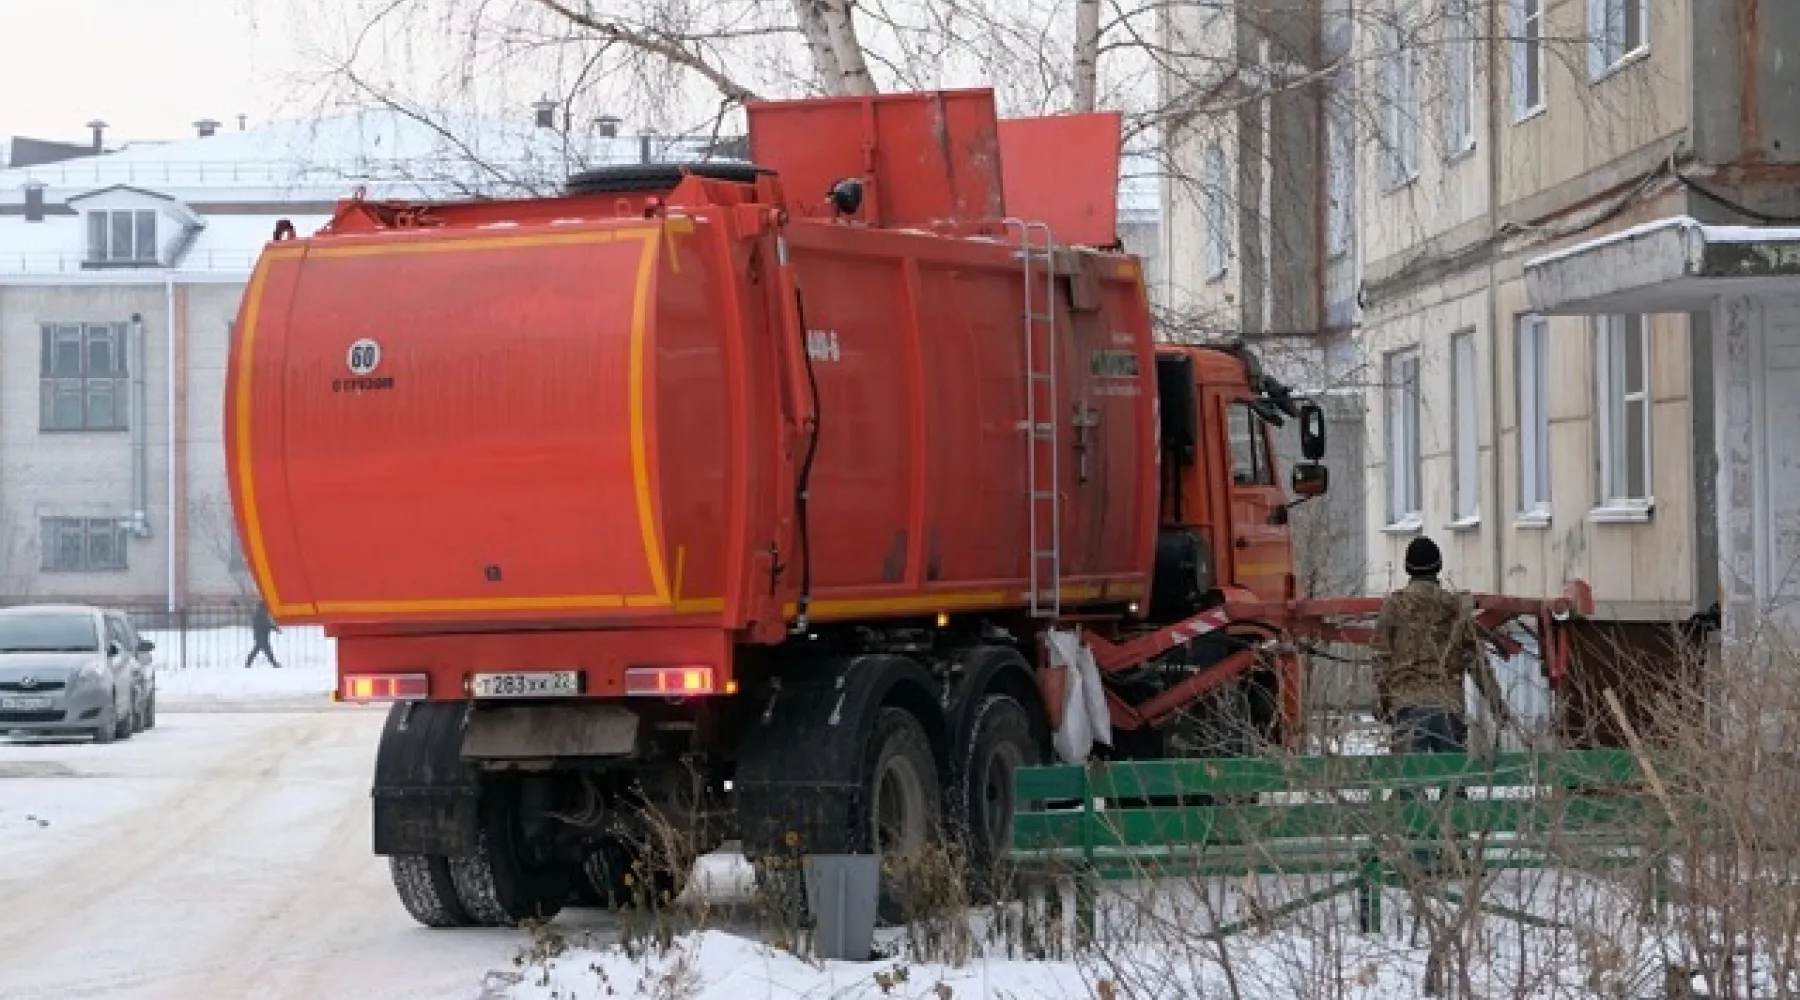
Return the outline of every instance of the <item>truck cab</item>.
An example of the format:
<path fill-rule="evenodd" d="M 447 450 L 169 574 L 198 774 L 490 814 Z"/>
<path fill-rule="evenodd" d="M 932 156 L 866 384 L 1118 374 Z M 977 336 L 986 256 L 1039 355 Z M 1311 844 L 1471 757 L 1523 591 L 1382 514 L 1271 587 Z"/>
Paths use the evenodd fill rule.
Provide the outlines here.
<path fill-rule="evenodd" d="M 1157 621 L 1178 620 L 1234 597 L 1284 602 L 1298 598 L 1289 515 L 1291 507 L 1326 492 L 1328 472 L 1320 462 L 1325 444 L 1323 413 L 1315 403 L 1295 399 L 1290 389 L 1264 373 L 1256 356 L 1240 344 L 1199 346 L 1163 344 L 1156 351 L 1161 454 L 1158 546 L 1150 617 Z M 1296 463 L 1284 488 L 1273 435 L 1291 419 L 1299 423 L 1304 462 Z"/>

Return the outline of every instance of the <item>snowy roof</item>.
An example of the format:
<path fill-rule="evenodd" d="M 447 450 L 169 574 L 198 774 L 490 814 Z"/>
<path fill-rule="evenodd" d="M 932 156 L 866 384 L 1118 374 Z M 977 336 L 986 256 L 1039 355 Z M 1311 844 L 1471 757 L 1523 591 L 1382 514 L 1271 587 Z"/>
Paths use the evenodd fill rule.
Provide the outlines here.
<path fill-rule="evenodd" d="M 540 127 L 528 116 L 506 120 L 454 114 L 433 114 L 429 120 L 385 108 L 355 110 L 315 120 L 278 122 L 251 129 L 165 142 L 135 142 L 106 153 L 0 171 L 0 240 L 0 276 L 65 275 L 69 281 L 131 282 L 163 279 L 161 272 L 94 271 L 82 268 L 85 231 L 69 209 L 89 198 L 132 196 L 170 204 L 174 223 L 202 225 L 176 267 L 181 271 L 247 273 L 278 217 L 290 217 L 304 233 L 327 221 L 317 210 L 362 188 L 369 197 L 438 199 L 554 192 L 571 172 L 599 164 L 639 162 L 645 153 L 641 136 L 602 136 L 596 128 L 566 132 Z M 1129 153 L 1123 159 L 1119 203 L 1121 225 L 1154 223 L 1160 211 L 1155 157 Z M 689 161 L 709 158 L 707 137 L 649 137 L 651 159 Z M 21 207 L 31 186 L 41 186 L 50 214 L 40 222 L 25 222 Z M 222 203 L 236 206 L 230 213 L 209 210 Z"/>
<path fill-rule="evenodd" d="M 557 188 L 568 172 L 587 166 L 640 160 L 639 136 L 604 137 L 597 130 L 564 132 L 521 121 L 454 114 L 435 114 L 427 121 L 395 110 L 359 109 L 316 120 L 278 122 L 252 129 L 160 143 L 133 143 L 113 152 L 28 167 L 0 170 L 0 204 L 20 202 L 27 182 L 44 183 L 48 202 L 62 202 L 71 194 L 121 184 L 150 189 L 185 200 L 284 201 L 333 199 L 367 183 L 371 196 L 438 197 L 461 193 L 527 193 L 507 180 L 517 178 L 546 190 Z M 704 138 L 653 137 L 651 153 L 655 159 L 697 159 L 703 155 Z"/>

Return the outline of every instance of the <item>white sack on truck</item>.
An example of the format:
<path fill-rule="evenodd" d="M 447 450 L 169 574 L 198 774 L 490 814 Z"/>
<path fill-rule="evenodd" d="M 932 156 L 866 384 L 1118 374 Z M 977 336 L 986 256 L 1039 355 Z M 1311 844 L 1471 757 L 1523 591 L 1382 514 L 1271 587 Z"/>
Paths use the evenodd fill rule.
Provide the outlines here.
<path fill-rule="evenodd" d="M 1061 759 L 1070 764 L 1085 763 L 1095 742 L 1111 746 L 1110 716 L 1097 663 L 1079 631 L 1050 629 L 1045 636 L 1052 665 L 1066 668 L 1067 683 L 1065 688 L 1061 727 L 1053 734 L 1053 744 Z"/>

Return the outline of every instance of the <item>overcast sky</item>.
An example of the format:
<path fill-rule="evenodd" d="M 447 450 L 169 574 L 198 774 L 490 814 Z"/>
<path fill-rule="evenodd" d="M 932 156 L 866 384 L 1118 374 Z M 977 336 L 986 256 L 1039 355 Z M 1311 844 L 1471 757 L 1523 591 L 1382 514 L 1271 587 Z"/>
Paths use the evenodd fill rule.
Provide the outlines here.
<path fill-rule="evenodd" d="M 250 0 L 0 0 L 0 134 L 80 141 L 89 138 L 85 123 L 97 116 L 109 123 L 108 141 L 190 136 L 194 120 L 211 117 L 235 129 L 237 113 L 249 114 L 253 123 L 279 114 L 284 106 L 282 81 L 305 66 L 283 22 L 288 3 Z"/>

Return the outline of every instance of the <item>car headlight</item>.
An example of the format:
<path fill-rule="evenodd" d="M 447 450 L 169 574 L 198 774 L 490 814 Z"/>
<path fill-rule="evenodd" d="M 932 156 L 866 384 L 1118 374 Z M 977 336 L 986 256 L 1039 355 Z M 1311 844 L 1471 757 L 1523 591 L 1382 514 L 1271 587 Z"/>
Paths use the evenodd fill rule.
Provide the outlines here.
<path fill-rule="evenodd" d="M 81 675 L 86 682 L 96 683 L 104 681 L 109 676 L 105 662 L 95 661 L 89 663 L 83 668 Z"/>

